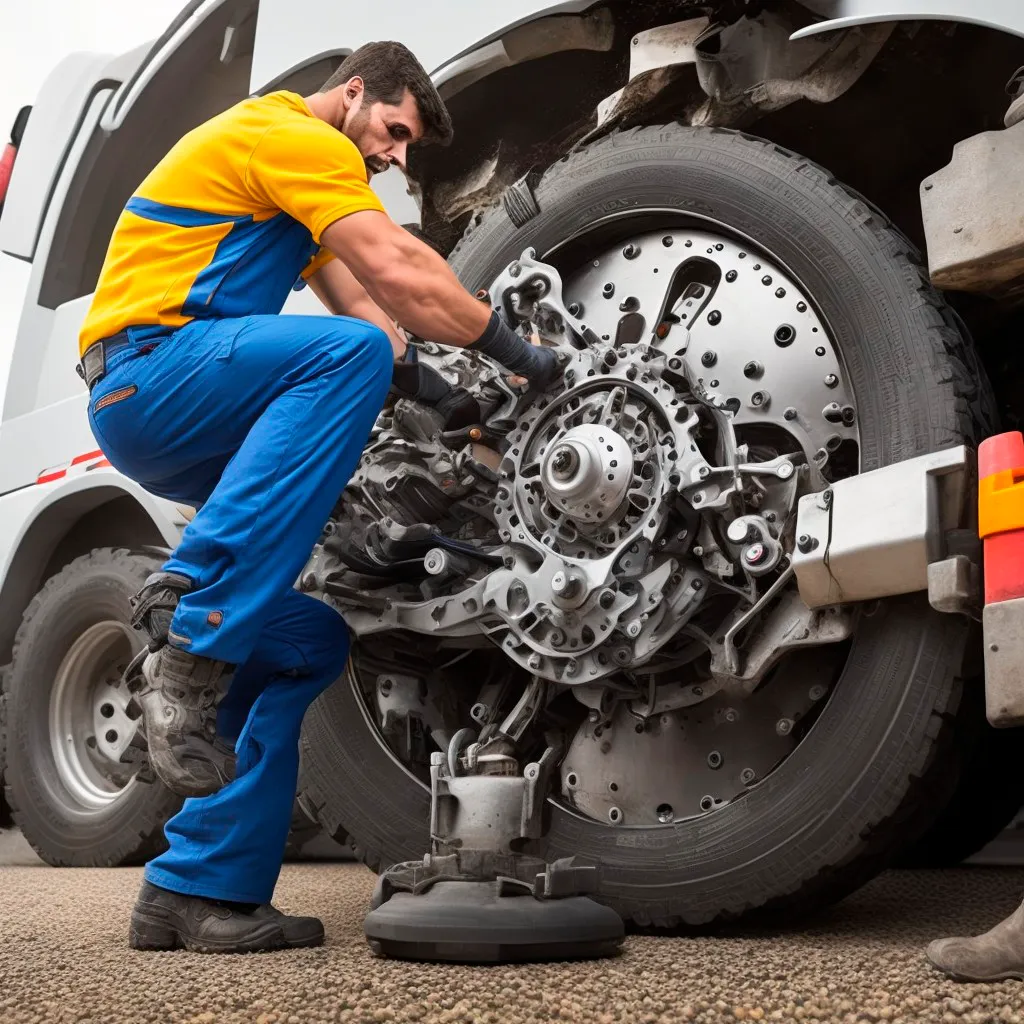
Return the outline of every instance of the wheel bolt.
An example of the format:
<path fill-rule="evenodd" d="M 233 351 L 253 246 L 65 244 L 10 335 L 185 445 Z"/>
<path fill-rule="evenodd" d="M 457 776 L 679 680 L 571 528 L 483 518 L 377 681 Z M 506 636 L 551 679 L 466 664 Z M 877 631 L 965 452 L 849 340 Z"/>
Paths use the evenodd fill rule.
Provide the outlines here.
<path fill-rule="evenodd" d="M 701 357 L 701 362 L 704 367 L 713 367 L 717 361 L 717 355 L 714 351 L 708 350 L 703 353 Z"/>
<path fill-rule="evenodd" d="M 712 310 L 708 315 L 707 320 L 710 325 L 714 326 L 720 323 L 722 318 L 720 311 L 716 310 Z"/>
<path fill-rule="evenodd" d="M 762 563 L 765 559 L 767 555 L 767 551 L 765 547 L 762 543 L 758 542 L 747 547 L 743 553 L 743 560 L 749 565 L 756 566 Z"/>
<path fill-rule="evenodd" d="M 789 421 L 795 420 L 798 415 L 796 408 L 792 407 L 787 407 L 784 412 L 784 418 Z"/>
<path fill-rule="evenodd" d="M 744 365 L 743 371 L 744 375 L 748 378 L 758 378 L 763 375 L 764 369 L 762 364 L 757 361 L 753 360 Z"/>
<path fill-rule="evenodd" d="M 738 275 L 736 270 L 729 270 L 725 276 L 725 280 L 730 283 L 734 282 L 737 278 Z"/>
<path fill-rule="evenodd" d="M 634 259 L 640 255 L 640 247 L 631 243 L 624 247 L 622 254 L 628 260 Z"/>
<path fill-rule="evenodd" d="M 788 735 L 791 731 L 793 727 L 793 721 L 787 718 L 783 718 L 778 721 L 776 725 L 776 731 L 779 736 Z"/>
<path fill-rule="evenodd" d="M 836 374 L 830 373 L 824 379 L 825 385 L 829 388 L 834 388 L 839 384 L 839 379 Z"/>

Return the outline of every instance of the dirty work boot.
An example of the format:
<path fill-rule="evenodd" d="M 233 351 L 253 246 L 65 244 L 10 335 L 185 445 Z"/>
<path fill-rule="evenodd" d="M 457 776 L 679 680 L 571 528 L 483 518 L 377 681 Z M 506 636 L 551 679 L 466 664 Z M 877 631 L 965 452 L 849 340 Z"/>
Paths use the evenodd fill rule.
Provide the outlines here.
<path fill-rule="evenodd" d="M 947 938 L 934 941 L 927 947 L 926 956 L 932 964 L 955 980 L 981 982 L 1014 978 L 1024 980 L 1024 903 L 1014 913 L 985 934 L 972 938 Z"/>
<path fill-rule="evenodd" d="M 286 916 L 269 904 L 258 905 L 229 903 L 176 893 L 144 882 L 131 916 L 128 945 L 137 950 L 170 950 L 182 948 L 199 953 L 244 953 L 321 946 L 325 938 L 322 922 L 316 918 Z"/>
<path fill-rule="evenodd" d="M 143 717 L 143 728 L 153 771 L 168 788 L 181 796 L 198 797 L 212 794 L 234 778 L 235 757 L 231 745 L 216 735 L 217 710 L 228 689 L 232 669 L 225 663 L 194 655 L 166 644 L 157 651 L 143 652 L 126 670 L 127 685 Z"/>

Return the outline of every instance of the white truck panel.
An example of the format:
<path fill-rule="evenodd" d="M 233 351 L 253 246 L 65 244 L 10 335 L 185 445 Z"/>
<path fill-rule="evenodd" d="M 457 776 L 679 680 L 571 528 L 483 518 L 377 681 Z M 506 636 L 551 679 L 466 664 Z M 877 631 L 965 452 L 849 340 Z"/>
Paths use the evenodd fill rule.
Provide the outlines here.
<path fill-rule="evenodd" d="M 944 20 L 978 25 L 1024 36 L 1024 4 L 1019 0 L 974 0 L 969 4 L 961 0 L 820 0 L 816 3 L 807 3 L 825 16 L 827 20 L 810 25 L 794 33 L 790 38 L 796 40 L 824 33 L 857 26 L 891 21 L 914 20 Z"/>
<path fill-rule="evenodd" d="M 44 216 L 57 179 L 68 160 L 71 148 L 80 137 L 84 119 L 90 107 L 90 96 L 106 81 L 119 82 L 129 76 L 141 62 L 148 48 L 144 45 L 116 58 L 108 54 L 86 53 L 73 54 L 61 61 L 45 81 L 34 104 L 18 154 L 0 224 L 0 250 L 19 258 L 31 260 L 35 253 Z"/>
<path fill-rule="evenodd" d="M 546 14 L 579 12 L 592 5 L 592 0 L 571 0 L 555 4 L 533 0 L 514 0 L 501 4 L 484 3 L 479 0 L 446 0 L 443 16 L 436 5 L 428 3 L 390 4 L 346 4 L 331 0 L 260 0 L 251 82 L 254 92 L 311 56 L 343 48 L 352 50 L 369 41 L 397 38 L 407 43 L 427 70 L 432 71 L 505 29 Z"/>

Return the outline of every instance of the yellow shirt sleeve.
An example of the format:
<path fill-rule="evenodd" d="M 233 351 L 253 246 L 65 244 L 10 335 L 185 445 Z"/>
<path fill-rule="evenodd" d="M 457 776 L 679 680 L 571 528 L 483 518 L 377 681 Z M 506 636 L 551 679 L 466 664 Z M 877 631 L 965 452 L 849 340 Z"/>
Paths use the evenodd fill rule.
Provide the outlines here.
<path fill-rule="evenodd" d="M 367 210 L 384 211 L 383 205 L 369 186 L 364 162 L 356 146 L 348 138 L 325 122 L 313 117 L 296 117 L 281 121 L 266 132 L 254 148 L 247 165 L 244 177 L 245 185 L 257 202 L 283 211 L 307 227 L 319 245 L 322 232 L 333 222 L 350 214 Z"/>

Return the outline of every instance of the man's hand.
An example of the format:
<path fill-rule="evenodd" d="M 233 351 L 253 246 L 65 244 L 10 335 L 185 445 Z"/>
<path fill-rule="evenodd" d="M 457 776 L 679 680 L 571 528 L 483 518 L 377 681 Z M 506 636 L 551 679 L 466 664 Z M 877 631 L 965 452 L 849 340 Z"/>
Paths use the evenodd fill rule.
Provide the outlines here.
<path fill-rule="evenodd" d="M 415 346 L 410 345 L 403 359 L 394 362 L 391 392 L 396 396 L 411 399 L 436 409 L 443 419 L 444 429 L 449 431 L 480 422 L 481 414 L 478 402 L 464 388 L 450 386 L 441 375 L 432 368 L 419 362 Z"/>

